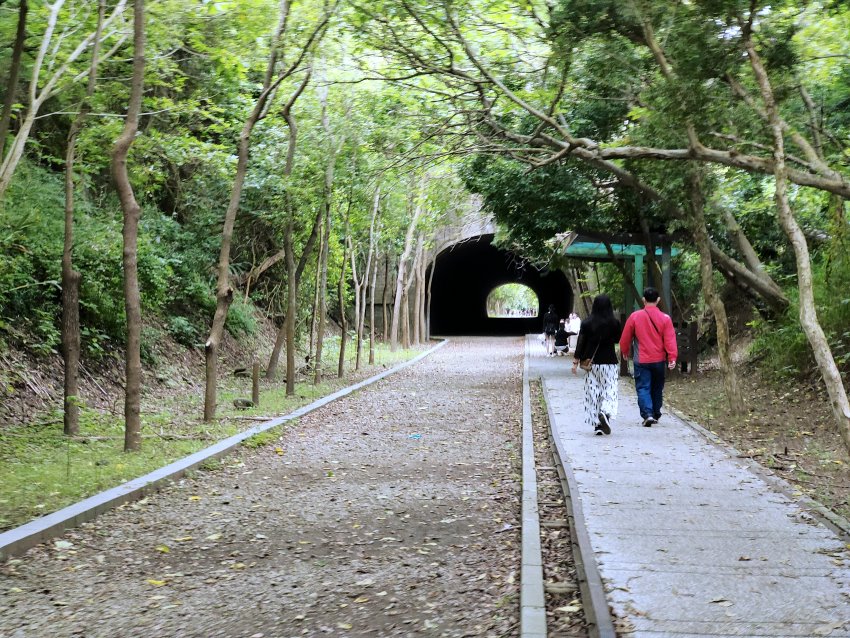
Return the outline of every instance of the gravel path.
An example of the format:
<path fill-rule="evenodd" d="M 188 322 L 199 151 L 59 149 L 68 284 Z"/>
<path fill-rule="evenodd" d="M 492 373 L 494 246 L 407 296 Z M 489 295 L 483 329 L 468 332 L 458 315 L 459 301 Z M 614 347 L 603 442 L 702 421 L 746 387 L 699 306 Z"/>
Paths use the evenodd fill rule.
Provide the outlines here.
<path fill-rule="evenodd" d="M 277 638 L 299 636 L 518 636 L 522 340 L 518 339 L 469 339 L 453 342 L 415 366 L 307 416 L 270 445 L 226 458 L 221 469 L 200 472 L 162 493 L 124 507 L 0 567 L 0 638 L 149 636 Z"/>

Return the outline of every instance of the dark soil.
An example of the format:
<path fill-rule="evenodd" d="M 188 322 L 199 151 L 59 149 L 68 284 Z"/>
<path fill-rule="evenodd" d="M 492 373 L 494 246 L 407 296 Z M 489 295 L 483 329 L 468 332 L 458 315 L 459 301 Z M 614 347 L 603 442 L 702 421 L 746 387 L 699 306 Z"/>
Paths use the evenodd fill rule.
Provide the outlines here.
<path fill-rule="evenodd" d="M 0 567 L 0 637 L 115 637 L 282 638 L 298 636 L 518 636 L 519 630 L 521 367 L 521 341 L 487 339 L 450 344 L 417 365 L 303 418 L 270 445 L 229 456 L 218 470 L 199 472 L 163 492 L 105 515 Z"/>
<path fill-rule="evenodd" d="M 799 491 L 813 498 L 843 517 L 850 518 L 850 460 L 832 419 L 828 398 L 821 388 L 790 381 L 780 384 L 767 380 L 750 364 L 739 366 L 739 383 L 749 412 L 743 417 L 732 417 L 729 413 L 719 370 L 713 369 L 701 371 L 694 375 L 669 374 L 665 392 L 665 400 L 689 417 L 733 446 L 744 456 L 750 457 L 798 487 Z"/>
<path fill-rule="evenodd" d="M 573 555 L 572 535 L 562 487 L 549 438 L 549 420 L 540 382 L 535 380 L 531 385 L 535 462 L 537 473 L 537 491 L 548 633 L 553 636 L 585 638 L 589 635 Z"/>

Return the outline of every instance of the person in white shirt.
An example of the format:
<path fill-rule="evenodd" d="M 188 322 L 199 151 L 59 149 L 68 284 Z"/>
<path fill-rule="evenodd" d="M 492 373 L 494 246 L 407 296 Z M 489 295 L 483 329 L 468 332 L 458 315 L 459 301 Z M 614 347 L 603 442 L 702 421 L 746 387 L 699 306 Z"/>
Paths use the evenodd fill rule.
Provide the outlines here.
<path fill-rule="evenodd" d="M 578 315 L 574 312 L 570 313 L 566 332 L 571 333 L 569 340 L 569 352 L 575 352 L 577 341 L 581 325 L 581 321 Z"/>

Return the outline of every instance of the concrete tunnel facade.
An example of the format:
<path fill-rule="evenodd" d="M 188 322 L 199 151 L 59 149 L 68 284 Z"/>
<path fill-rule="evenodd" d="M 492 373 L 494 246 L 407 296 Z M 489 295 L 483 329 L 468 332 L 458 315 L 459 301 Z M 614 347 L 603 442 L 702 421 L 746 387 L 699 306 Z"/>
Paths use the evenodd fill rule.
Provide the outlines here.
<path fill-rule="evenodd" d="M 453 245 L 440 252 L 435 260 L 430 303 L 430 334 L 437 336 L 464 335 L 495 335 L 512 336 L 542 332 L 542 318 L 549 304 L 554 304 L 560 317 L 566 317 L 573 307 L 573 293 L 565 275 L 559 271 L 539 270 L 516 254 L 493 246 L 493 235 L 483 235 L 477 238 Z M 486 305 L 487 297 L 493 289 L 508 283 L 518 283 L 528 286 L 537 296 L 539 305 L 536 317 L 488 318 Z"/>

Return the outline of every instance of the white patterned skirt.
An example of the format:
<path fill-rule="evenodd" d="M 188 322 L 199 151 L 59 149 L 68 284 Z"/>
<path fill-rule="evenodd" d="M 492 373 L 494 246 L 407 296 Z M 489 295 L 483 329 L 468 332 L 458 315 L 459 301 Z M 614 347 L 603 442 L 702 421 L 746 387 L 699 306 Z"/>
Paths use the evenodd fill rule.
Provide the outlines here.
<path fill-rule="evenodd" d="M 584 385 L 585 399 L 584 405 L 585 425 L 589 428 L 594 428 L 599 422 L 598 414 L 603 411 L 610 419 L 617 415 L 618 409 L 619 364 L 594 364 L 586 376 Z"/>

